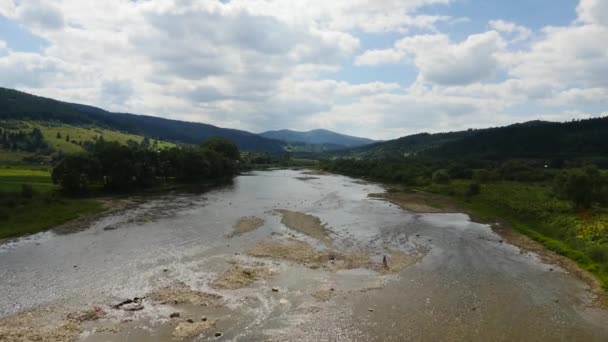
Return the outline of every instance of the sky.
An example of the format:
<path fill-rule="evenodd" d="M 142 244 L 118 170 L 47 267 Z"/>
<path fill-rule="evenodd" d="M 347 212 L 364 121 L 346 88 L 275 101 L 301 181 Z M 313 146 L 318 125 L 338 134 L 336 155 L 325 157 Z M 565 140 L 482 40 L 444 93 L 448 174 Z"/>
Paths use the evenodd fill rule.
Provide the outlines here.
<path fill-rule="evenodd" d="M 437 132 L 498 126 L 538 119 L 559 121 L 608 115 L 608 0 L 194 0 L 0 0 L 0 85 L 61 100 L 92 105 L 113 111 L 136 113 L 211 124 L 257 132 L 285 128 L 299 130 L 320 128 L 377 139 L 390 139 L 421 132 Z"/>

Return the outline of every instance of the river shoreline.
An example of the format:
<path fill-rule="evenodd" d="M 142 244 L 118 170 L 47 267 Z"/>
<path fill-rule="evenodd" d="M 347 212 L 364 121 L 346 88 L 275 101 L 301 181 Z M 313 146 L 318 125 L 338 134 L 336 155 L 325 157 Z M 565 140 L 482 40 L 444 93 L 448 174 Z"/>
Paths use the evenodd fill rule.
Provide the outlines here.
<path fill-rule="evenodd" d="M 447 213 L 467 213 L 473 222 L 490 225 L 490 228 L 507 242 L 520 248 L 525 251 L 537 254 L 544 262 L 558 265 L 575 275 L 589 286 L 594 298 L 594 304 L 608 309 L 608 292 L 603 287 L 600 281 L 591 273 L 583 269 L 573 260 L 552 251 L 523 233 L 518 231 L 504 219 L 497 218 L 494 222 L 483 221 L 476 212 L 460 204 L 453 198 L 443 195 L 419 191 L 412 191 L 391 189 L 387 184 L 388 191 L 384 193 L 369 194 L 370 198 L 383 199 L 400 207 L 404 210 L 420 214 Z"/>

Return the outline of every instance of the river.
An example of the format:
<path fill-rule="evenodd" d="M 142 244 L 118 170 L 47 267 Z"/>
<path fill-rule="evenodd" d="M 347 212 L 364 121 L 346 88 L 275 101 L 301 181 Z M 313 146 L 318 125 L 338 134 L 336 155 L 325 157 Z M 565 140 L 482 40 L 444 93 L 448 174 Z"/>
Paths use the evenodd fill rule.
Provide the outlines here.
<path fill-rule="evenodd" d="M 0 244 L 0 314 L 6 339 L 32 338 L 30 332 L 61 341 L 61 336 L 83 341 L 269 341 L 608 341 L 608 312 L 598 307 L 587 284 L 559 266 L 545 263 L 538 255 L 511 245 L 485 225 L 472 222 L 466 214 L 415 214 L 367 194 L 386 191 L 382 186 L 342 176 L 315 174 L 291 170 L 258 171 L 240 176 L 230 185 L 201 194 L 171 194 L 145 200 L 131 207 L 100 218 L 75 231 L 42 233 Z M 94 317 L 79 317 L 64 336 L 54 330 L 77 312 L 92 312 Z M 135 298 L 130 310 L 116 304 Z M 11 331 L 21 324 L 24 331 Z"/>

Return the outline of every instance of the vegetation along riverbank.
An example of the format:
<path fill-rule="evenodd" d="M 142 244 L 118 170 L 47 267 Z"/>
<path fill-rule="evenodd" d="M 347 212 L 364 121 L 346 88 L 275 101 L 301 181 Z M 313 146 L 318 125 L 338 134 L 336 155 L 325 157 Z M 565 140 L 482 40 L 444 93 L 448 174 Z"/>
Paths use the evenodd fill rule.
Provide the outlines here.
<path fill-rule="evenodd" d="M 322 170 L 389 183 L 396 190 L 386 195 L 388 199 L 411 211 L 433 212 L 466 210 L 477 221 L 507 225 L 540 243 L 548 249 L 574 261 L 582 268 L 594 274 L 606 290 L 608 287 L 608 174 L 592 166 L 579 166 L 567 168 L 550 168 L 519 161 L 489 164 L 410 159 L 406 161 L 394 162 L 375 160 L 333 159 L 320 162 Z"/>
<path fill-rule="evenodd" d="M 211 138 L 197 146 L 176 146 L 159 149 L 151 145 L 145 140 L 140 143 L 122 144 L 116 141 L 106 141 L 100 138 L 85 152 L 65 155 L 53 165 L 6 163 L 0 169 L 0 239 L 35 233 L 59 225 L 68 221 L 101 212 L 109 208 L 108 201 L 101 200 L 110 196 L 120 196 L 195 187 L 199 184 L 222 182 L 233 177 L 244 167 L 240 162 L 240 152 L 236 145 L 224 138 Z"/>

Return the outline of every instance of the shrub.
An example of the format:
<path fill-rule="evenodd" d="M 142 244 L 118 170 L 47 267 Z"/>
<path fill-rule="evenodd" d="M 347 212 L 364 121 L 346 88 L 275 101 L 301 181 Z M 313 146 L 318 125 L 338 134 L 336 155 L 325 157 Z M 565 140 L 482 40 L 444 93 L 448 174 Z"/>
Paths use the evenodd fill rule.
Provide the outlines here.
<path fill-rule="evenodd" d="M 450 179 L 450 177 L 448 171 L 444 169 L 439 169 L 433 173 L 432 180 L 434 183 L 443 184 L 449 183 Z"/>
<path fill-rule="evenodd" d="M 471 182 L 473 183 L 470 183 L 465 193 L 466 196 L 469 197 L 475 196 L 477 195 L 481 192 L 481 188 L 480 184 L 476 182 Z"/>
<path fill-rule="evenodd" d="M 595 245 L 589 248 L 588 253 L 591 258 L 595 261 L 599 263 L 606 264 L 608 265 L 608 245 L 604 244 L 602 245 Z"/>
<path fill-rule="evenodd" d="M 21 189 L 21 196 L 28 199 L 32 198 L 35 194 L 35 192 L 32 186 L 28 184 L 22 184 Z"/>

